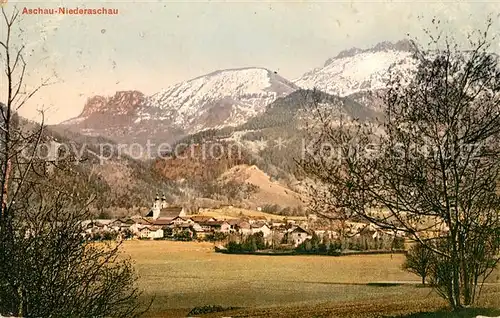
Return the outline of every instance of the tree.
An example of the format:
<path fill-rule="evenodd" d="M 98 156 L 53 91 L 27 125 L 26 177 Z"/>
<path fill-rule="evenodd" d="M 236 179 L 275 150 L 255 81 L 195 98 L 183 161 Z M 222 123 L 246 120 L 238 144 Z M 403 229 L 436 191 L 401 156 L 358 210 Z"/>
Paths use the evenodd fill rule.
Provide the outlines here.
<path fill-rule="evenodd" d="M 403 269 L 410 272 L 415 274 L 421 277 L 423 286 L 426 284 L 426 278 L 430 275 L 432 268 L 434 260 L 434 253 L 421 244 L 416 244 L 408 251 L 406 255 L 406 259 L 402 266 Z"/>
<path fill-rule="evenodd" d="M 0 132 L 0 175 L 1 189 L 0 240 L 0 315 L 17 315 L 21 317 L 134 317 L 140 314 L 139 292 L 136 286 L 136 276 L 130 260 L 119 255 L 120 244 L 110 243 L 96 243 L 86 240 L 83 234 L 82 221 L 90 218 L 89 205 L 95 197 L 92 189 L 80 181 L 89 178 L 81 166 L 75 165 L 74 156 L 58 161 L 58 153 L 38 154 L 39 146 L 52 141 L 43 124 L 43 112 L 41 124 L 32 123 L 20 118 L 16 113 L 40 88 L 46 85 L 48 81 L 30 91 L 26 91 L 23 81 L 27 68 L 24 58 L 24 45 L 16 46 L 14 42 L 17 38 L 14 29 L 19 19 L 19 11 L 15 7 L 9 15 L 3 6 L 2 11 L 6 37 L 0 40 L 1 57 L 4 61 L 6 79 L 2 83 L 6 83 L 6 102 L 1 105 Z"/>
<path fill-rule="evenodd" d="M 173 240 L 184 241 L 191 241 L 195 238 L 193 232 L 194 234 L 194 230 L 190 229 L 185 229 L 175 233 L 173 237 L 175 239 Z"/>
<path fill-rule="evenodd" d="M 386 230 L 402 232 L 431 251 L 436 257 L 441 272 L 449 276 L 435 287 L 454 309 L 473 305 L 479 296 L 483 282 L 498 264 L 500 252 L 500 232 L 498 183 L 500 175 L 500 73 L 497 55 L 490 53 L 489 21 L 486 31 L 470 34 L 467 48 L 460 47 L 451 36 L 433 36 L 434 32 L 428 32 L 431 40 L 427 49 L 412 41 L 414 67 L 401 74 L 392 67 L 387 85 L 382 95 L 384 114 L 380 121 L 364 122 L 337 114 L 334 119 L 322 105 L 313 105 L 314 121 L 309 127 L 309 135 L 313 137 L 299 163 L 304 173 L 311 181 L 311 188 L 323 190 L 323 195 L 316 197 L 334 214 L 340 214 L 346 217 L 360 217 Z M 439 21 L 433 21 L 439 34 Z M 340 100 L 337 106 L 342 107 L 344 101 Z"/>

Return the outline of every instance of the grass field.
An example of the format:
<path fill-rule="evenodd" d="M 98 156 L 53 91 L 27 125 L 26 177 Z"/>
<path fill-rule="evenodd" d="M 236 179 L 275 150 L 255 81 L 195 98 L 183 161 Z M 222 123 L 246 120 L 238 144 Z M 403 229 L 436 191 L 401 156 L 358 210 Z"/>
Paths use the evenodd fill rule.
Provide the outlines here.
<path fill-rule="evenodd" d="M 411 284 L 388 286 L 372 283 L 397 281 L 401 282 L 418 281 L 418 277 L 401 270 L 400 266 L 404 259 L 404 255 L 372 255 L 335 257 L 313 256 L 278 256 L 232 255 L 214 253 L 212 244 L 204 243 L 157 241 L 126 241 L 123 250 L 133 258 L 140 276 L 140 286 L 145 292 L 146 297 L 156 296 L 149 315 L 153 317 L 184 317 L 194 306 L 213 305 L 242 308 L 231 313 L 231 317 L 244 316 L 316 317 L 339 316 L 348 316 L 347 313 L 358 312 L 354 316 L 362 316 L 409 313 L 422 310 L 437 310 L 445 305 L 430 289 L 418 287 Z M 500 288 L 488 285 L 485 306 L 492 307 L 500 307 Z"/>

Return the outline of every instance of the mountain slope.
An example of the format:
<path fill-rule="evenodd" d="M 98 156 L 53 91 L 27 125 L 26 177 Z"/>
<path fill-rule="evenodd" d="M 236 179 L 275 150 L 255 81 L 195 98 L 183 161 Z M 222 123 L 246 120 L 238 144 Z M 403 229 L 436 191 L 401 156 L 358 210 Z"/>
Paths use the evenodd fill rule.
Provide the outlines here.
<path fill-rule="evenodd" d="M 166 180 L 151 167 L 151 163 L 133 159 L 119 151 L 118 145 L 109 140 L 102 137 L 85 136 L 78 133 L 62 130 L 58 127 L 45 127 L 44 132 L 43 144 L 50 145 L 59 155 L 62 163 L 70 154 L 76 159 L 70 170 L 58 172 L 58 179 L 77 180 L 77 184 L 83 189 L 89 189 L 98 197 L 91 207 L 98 211 L 114 212 L 125 209 L 133 209 L 135 214 L 140 209 L 149 207 L 156 193 L 165 192 L 170 201 L 174 201 L 179 193 L 174 185 Z M 28 123 L 32 127 L 37 127 L 35 123 Z M 102 149 L 99 145 L 106 145 Z"/>
<path fill-rule="evenodd" d="M 282 184 L 272 180 L 267 174 L 255 166 L 239 165 L 228 170 L 221 175 L 219 179 L 225 183 L 233 182 L 240 183 L 246 183 L 254 186 L 255 190 L 248 195 L 244 200 L 250 207 L 255 208 L 267 205 L 277 205 L 281 207 L 297 208 L 303 205 L 302 199 L 299 194 L 288 188 Z"/>
<path fill-rule="evenodd" d="M 244 68 L 237 69 L 217 71 L 173 86 L 148 98 L 148 104 L 152 105 L 163 110 L 164 115 L 173 120 L 174 124 L 183 127 L 190 127 L 186 129 L 191 133 L 202 129 L 226 126 L 235 126 L 243 123 L 251 117 L 264 111 L 265 106 L 279 97 L 285 96 L 297 89 L 295 85 L 278 75 L 266 69 L 260 68 Z"/>
<path fill-rule="evenodd" d="M 96 96 L 88 99 L 80 115 L 57 125 L 59 128 L 76 132 L 89 136 L 100 136 L 108 138 L 118 143 L 128 144 L 137 143 L 144 144 L 148 139 L 153 143 L 169 142 L 175 138 L 175 136 L 183 134 L 183 130 L 173 126 L 171 121 L 161 116 L 160 109 L 147 106 L 146 101 L 146 96 L 142 93 L 138 91 L 118 91 L 112 97 Z M 148 112 L 150 120 L 138 121 L 139 115 Z"/>
<path fill-rule="evenodd" d="M 218 71 L 184 82 L 172 86 L 151 96 L 147 96 L 137 91 L 126 91 L 118 92 L 112 97 L 96 96 L 88 100 L 81 114 L 77 117 L 61 123 L 60 126 L 83 134 L 95 136 L 100 135 L 121 143 L 131 143 L 136 142 L 144 144 L 149 140 L 153 144 L 173 141 L 187 134 L 210 128 L 220 128 L 226 126 L 235 126 L 243 123 L 251 117 L 263 112 L 267 104 L 296 90 L 297 86 L 271 71 L 261 68 L 244 68 Z"/>
<path fill-rule="evenodd" d="M 241 164 L 255 165 L 274 179 L 287 180 L 291 182 L 289 187 L 293 187 L 293 181 L 292 174 L 296 168 L 295 159 L 300 158 L 303 145 L 307 136 L 304 127 L 310 116 L 313 99 L 336 114 L 341 114 L 347 118 L 369 121 L 379 117 L 379 113 L 349 98 L 336 97 L 319 91 L 298 90 L 269 104 L 264 112 L 252 118 L 245 123 L 236 127 L 228 127 L 221 129 L 206 130 L 186 137 L 179 141 L 178 145 L 188 149 L 195 149 L 196 156 L 183 155 L 176 158 L 159 158 L 156 165 L 161 168 L 162 173 L 172 179 L 172 171 L 183 178 L 193 179 L 199 174 L 210 175 L 212 179 L 217 178 L 226 170 Z M 224 155 L 224 160 L 230 155 L 232 159 L 231 164 L 225 161 L 218 160 L 216 165 L 212 164 L 210 149 L 216 144 Z M 189 168 L 196 166 L 204 167 L 197 173 Z M 201 160 L 200 150 L 205 149 L 205 158 Z M 190 152 L 186 150 L 182 154 Z"/>
<path fill-rule="evenodd" d="M 401 72 L 405 74 L 414 67 L 415 63 L 411 51 L 411 45 L 409 41 L 404 40 L 395 43 L 385 42 L 380 43 L 372 48 L 364 49 L 353 48 L 342 52 L 335 57 L 327 60 L 323 66 L 306 73 L 302 76 L 293 82 L 301 87 L 309 89 L 316 88 L 327 93 L 342 96 L 347 96 L 355 93 L 373 91 L 385 88 L 389 73 L 389 68 L 394 68 L 394 71 Z"/>

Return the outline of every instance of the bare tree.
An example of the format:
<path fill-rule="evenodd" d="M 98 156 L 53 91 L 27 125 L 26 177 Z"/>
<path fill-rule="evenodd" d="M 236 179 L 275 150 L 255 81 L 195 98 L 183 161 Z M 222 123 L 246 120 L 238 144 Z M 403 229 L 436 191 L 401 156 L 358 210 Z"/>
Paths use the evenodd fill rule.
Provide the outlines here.
<path fill-rule="evenodd" d="M 499 262 L 500 250 L 500 231 L 498 183 L 500 175 L 500 71 L 498 65 L 498 56 L 490 52 L 489 22 L 486 31 L 469 35 L 469 49 L 460 48 L 452 37 L 433 36 L 431 31 L 429 47 L 424 49 L 413 41 L 415 68 L 408 74 L 399 74 L 393 71 L 384 94 L 385 116 L 380 124 L 341 119 L 332 121 L 321 107 L 315 107 L 317 126 L 311 129 L 316 142 L 306 150 L 300 164 L 305 173 L 316 185 L 327 189 L 321 200 L 334 211 L 360 217 L 382 228 L 404 233 L 430 250 L 439 261 L 440 276 L 448 278 L 438 280 L 436 288 L 454 309 L 474 304 L 480 294 L 482 284 Z M 440 22 L 433 21 L 438 31 Z"/>
<path fill-rule="evenodd" d="M 62 161 L 42 155 L 37 151 L 40 145 L 51 140 L 50 135 L 44 130 L 43 115 L 41 124 L 32 123 L 19 117 L 16 112 L 41 88 L 47 85 L 48 81 L 27 92 L 23 82 L 28 67 L 24 59 L 24 45 L 16 45 L 15 28 L 19 20 L 19 11 L 15 7 L 9 15 L 2 6 L 2 13 L 6 37 L 0 41 L 1 56 L 5 64 L 6 102 L 1 104 L 0 133 L 0 166 L 1 198 L 0 235 L 0 315 L 17 315 L 22 317 L 134 317 L 140 314 L 140 293 L 136 286 L 136 276 L 130 260 L 119 254 L 121 245 L 98 244 L 86 241 L 83 235 L 82 221 L 90 217 L 88 206 L 95 197 L 92 189 L 81 182 L 96 177 L 88 174 L 81 166 L 75 166 L 71 157 Z M 51 170 L 49 166 L 57 168 Z"/>
<path fill-rule="evenodd" d="M 426 285 L 426 279 L 431 273 L 434 260 L 434 254 L 427 248 L 421 244 L 417 244 L 411 247 L 407 253 L 405 262 L 403 264 L 402 268 L 421 277 L 422 281 L 422 285 Z"/>

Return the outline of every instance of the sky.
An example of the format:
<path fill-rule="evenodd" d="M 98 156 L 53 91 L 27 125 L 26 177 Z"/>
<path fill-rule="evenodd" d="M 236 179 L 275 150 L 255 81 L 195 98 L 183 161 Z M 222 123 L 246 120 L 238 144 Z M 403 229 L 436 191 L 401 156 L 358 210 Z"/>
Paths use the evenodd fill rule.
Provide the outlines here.
<path fill-rule="evenodd" d="M 37 120 L 39 108 L 45 110 L 46 122 L 53 124 L 79 115 L 87 98 L 96 95 L 111 95 L 120 90 L 138 90 L 149 95 L 175 84 L 216 70 L 254 66 L 268 68 L 291 80 L 316 67 L 322 66 L 326 60 L 351 47 L 368 48 L 382 41 L 395 41 L 406 38 L 408 34 L 424 39 L 423 30 L 434 16 L 444 22 L 448 31 L 460 37 L 473 28 L 483 28 L 488 15 L 500 14 L 500 1 L 477 2 L 435 1 L 392 2 L 378 1 L 224 1 L 50 1 L 29 1 L 9 0 L 4 7 L 7 13 L 16 5 L 20 10 L 39 8 L 98 8 L 119 9 L 118 15 L 35 15 L 21 14 L 22 20 L 19 24 L 23 31 L 18 43 L 25 43 L 27 70 L 26 84 L 29 90 L 50 76 L 50 85 L 42 88 L 20 111 L 21 115 Z M 4 98 L 6 84 L 2 77 L 0 97 Z M 5 40 L 5 29 L 2 24 L 1 35 Z"/>

